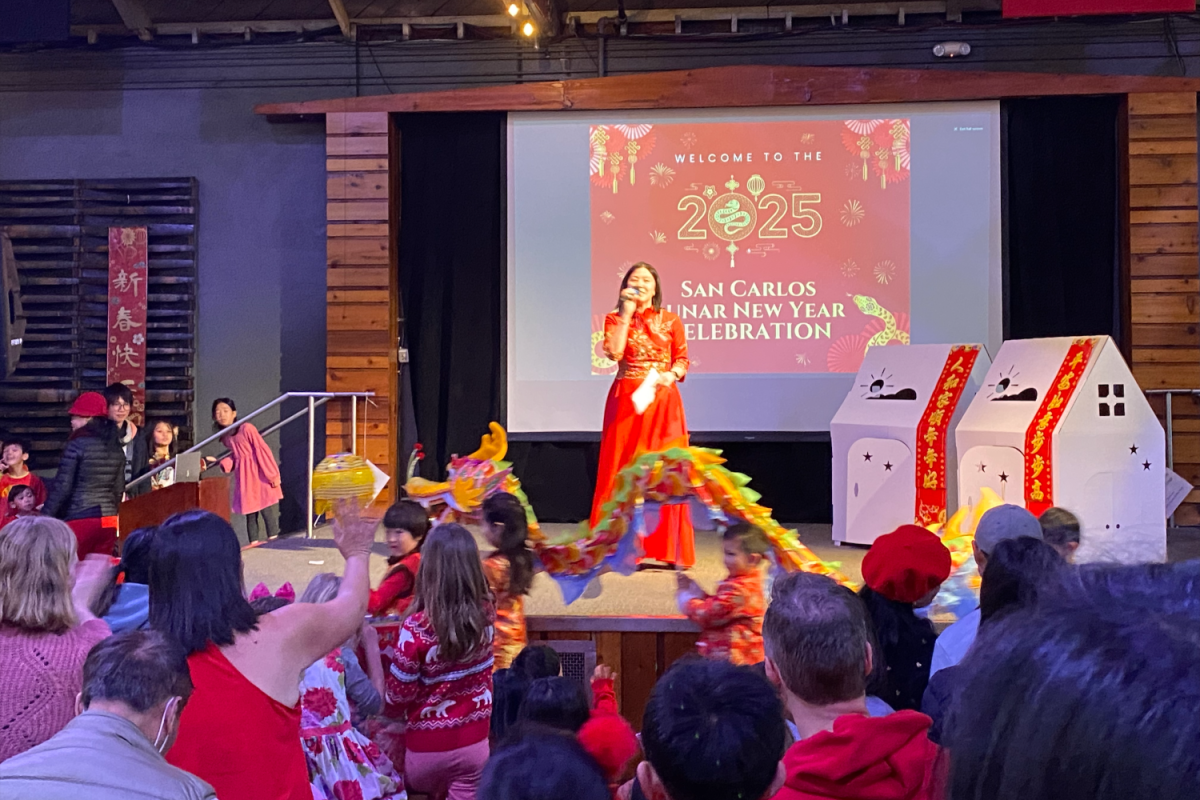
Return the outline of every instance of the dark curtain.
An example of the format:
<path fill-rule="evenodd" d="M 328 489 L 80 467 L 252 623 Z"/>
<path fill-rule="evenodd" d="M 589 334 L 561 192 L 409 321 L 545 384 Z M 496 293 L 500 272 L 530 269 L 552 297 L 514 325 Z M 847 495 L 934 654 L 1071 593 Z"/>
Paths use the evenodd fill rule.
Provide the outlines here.
<path fill-rule="evenodd" d="M 467 454 L 475 449 L 490 420 L 499 420 L 501 407 L 505 262 L 505 115 L 500 113 L 398 114 L 401 192 L 398 256 L 404 339 L 410 355 L 408 382 L 412 391 L 400 408 L 411 407 L 417 435 L 427 454 L 420 471 L 427 478 L 441 477 L 452 453 Z M 401 442 L 402 458 L 406 458 L 412 442 Z"/>
<path fill-rule="evenodd" d="M 693 444 L 721 450 L 731 469 L 752 476 L 750 487 L 762 494 L 761 503 L 773 509 L 776 520 L 788 523 L 827 523 L 832 521 L 831 446 L 827 436 L 817 441 L 717 441 L 693 435 Z M 572 522 L 588 518 L 595 484 L 600 442 L 577 442 L 521 441 L 510 443 L 509 457 L 540 519 L 550 522 Z M 685 406 L 687 401 L 686 384 L 683 389 Z"/>
<path fill-rule="evenodd" d="M 1003 139 L 1006 155 L 1004 164 L 1007 285 L 1005 338 L 1021 338 L 1108 334 L 1122 343 L 1118 225 L 1119 201 L 1118 97 L 1058 97 L 1007 101 L 1003 106 Z"/>

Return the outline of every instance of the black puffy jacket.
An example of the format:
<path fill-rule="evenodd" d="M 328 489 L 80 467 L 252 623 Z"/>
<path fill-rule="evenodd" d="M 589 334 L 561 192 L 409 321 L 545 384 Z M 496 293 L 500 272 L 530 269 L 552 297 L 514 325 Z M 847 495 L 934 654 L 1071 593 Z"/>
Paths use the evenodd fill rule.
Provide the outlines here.
<path fill-rule="evenodd" d="M 116 428 L 107 420 L 95 419 L 73 433 L 64 450 L 56 476 L 43 510 L 44 514 L 66 520 L 117 515 L 124 488 L 125 455 L 117 440 Z"/>

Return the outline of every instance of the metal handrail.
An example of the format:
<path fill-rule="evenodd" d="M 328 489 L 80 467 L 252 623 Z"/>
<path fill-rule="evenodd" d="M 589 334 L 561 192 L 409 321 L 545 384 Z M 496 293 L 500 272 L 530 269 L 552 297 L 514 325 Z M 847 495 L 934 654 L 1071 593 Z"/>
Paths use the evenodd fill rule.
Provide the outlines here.
<path fill-rule="evenodd" d="M 360 397 L 369 404 L 376 395 L 373 391 L 363 392 L 287 392 L 236 421 L 232 425 L 217 432 L 160 465 L 130 481 L 125 487 L 126 491 L 131 487 L 150 478 L 169 467 L 174 466 L 179 455 L 195 452 L 209 444 L 235 431 L 241 425 L 289 399 L 296 398 L 308 398 L 307 407 L 272 425 L 260 432 L 263 437 L 282 428 L 303 416 L 308 415 L 308 455 L 306 513 L 306 537 L 311 539 L 313 532 L 313 517 L 312 474 L 314 469 L 315 447 L 315 409 L 332 399 L 352 398 L 351 425 L 351 453 L 357 453 L 357 402 Z M 221 460 L 231 453 L 226 449 L 216 459 Z"/>

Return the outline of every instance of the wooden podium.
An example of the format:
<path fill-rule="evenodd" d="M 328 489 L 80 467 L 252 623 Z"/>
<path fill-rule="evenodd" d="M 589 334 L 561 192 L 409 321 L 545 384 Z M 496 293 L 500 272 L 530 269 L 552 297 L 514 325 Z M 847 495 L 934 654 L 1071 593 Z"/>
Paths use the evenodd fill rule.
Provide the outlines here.
<path fill-rule="evenodd" d="M 187 510 L 202 509 L 214 513 L 228 521 L 231 516 L 230 476 L 220 476 L 189 483 L 179 483 L 132 498 L 123 502 L 119 508 L 120 530 L 123 536 L 139 528 L 157 526 L 174 514 Z"/>

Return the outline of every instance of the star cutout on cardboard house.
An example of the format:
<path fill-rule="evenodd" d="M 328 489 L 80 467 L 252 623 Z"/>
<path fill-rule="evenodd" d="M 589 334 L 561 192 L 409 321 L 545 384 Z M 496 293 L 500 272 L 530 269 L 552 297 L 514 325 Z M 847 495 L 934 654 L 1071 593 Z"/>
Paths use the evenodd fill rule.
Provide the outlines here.
<path fill-rule="evenodd" d="M 1137 454 L 1138 450 L 1138 448 L 1136 444 L 1132 444 L 1129 449 L 1131 454 Z"/>
<path fill-rule="evenodd" d="M 1151 463 L 1147 460 L 1145 461 L 1144 461 L 1142 465 L 1144 469 L 1148 471 L 1151 467 Z"/>
<path fill-rule="evenodd" d="M 1006 473 L 1002 472 L 999 474 L 999 478 L 1001 482 L 1007 482 L 1009 476 Z"/>
<path fill-rule="evenodd" d="M 870 462 L 872 458 L 872 455 L 868 452 L 863 455 L 865 461 Z"/>
<path fill-rule="evenodd" d="M 982 473 L 986 473 L 986 464 L 985 464 L 981 462 L 977 464 L 977 467 L 978 471 Z"/>
<path fill-rule="evenodd" d="M 887 471 L 891 471 L 893 466 L 890 462 L 885 462 L 884 467 L 886 472 Z"/>

